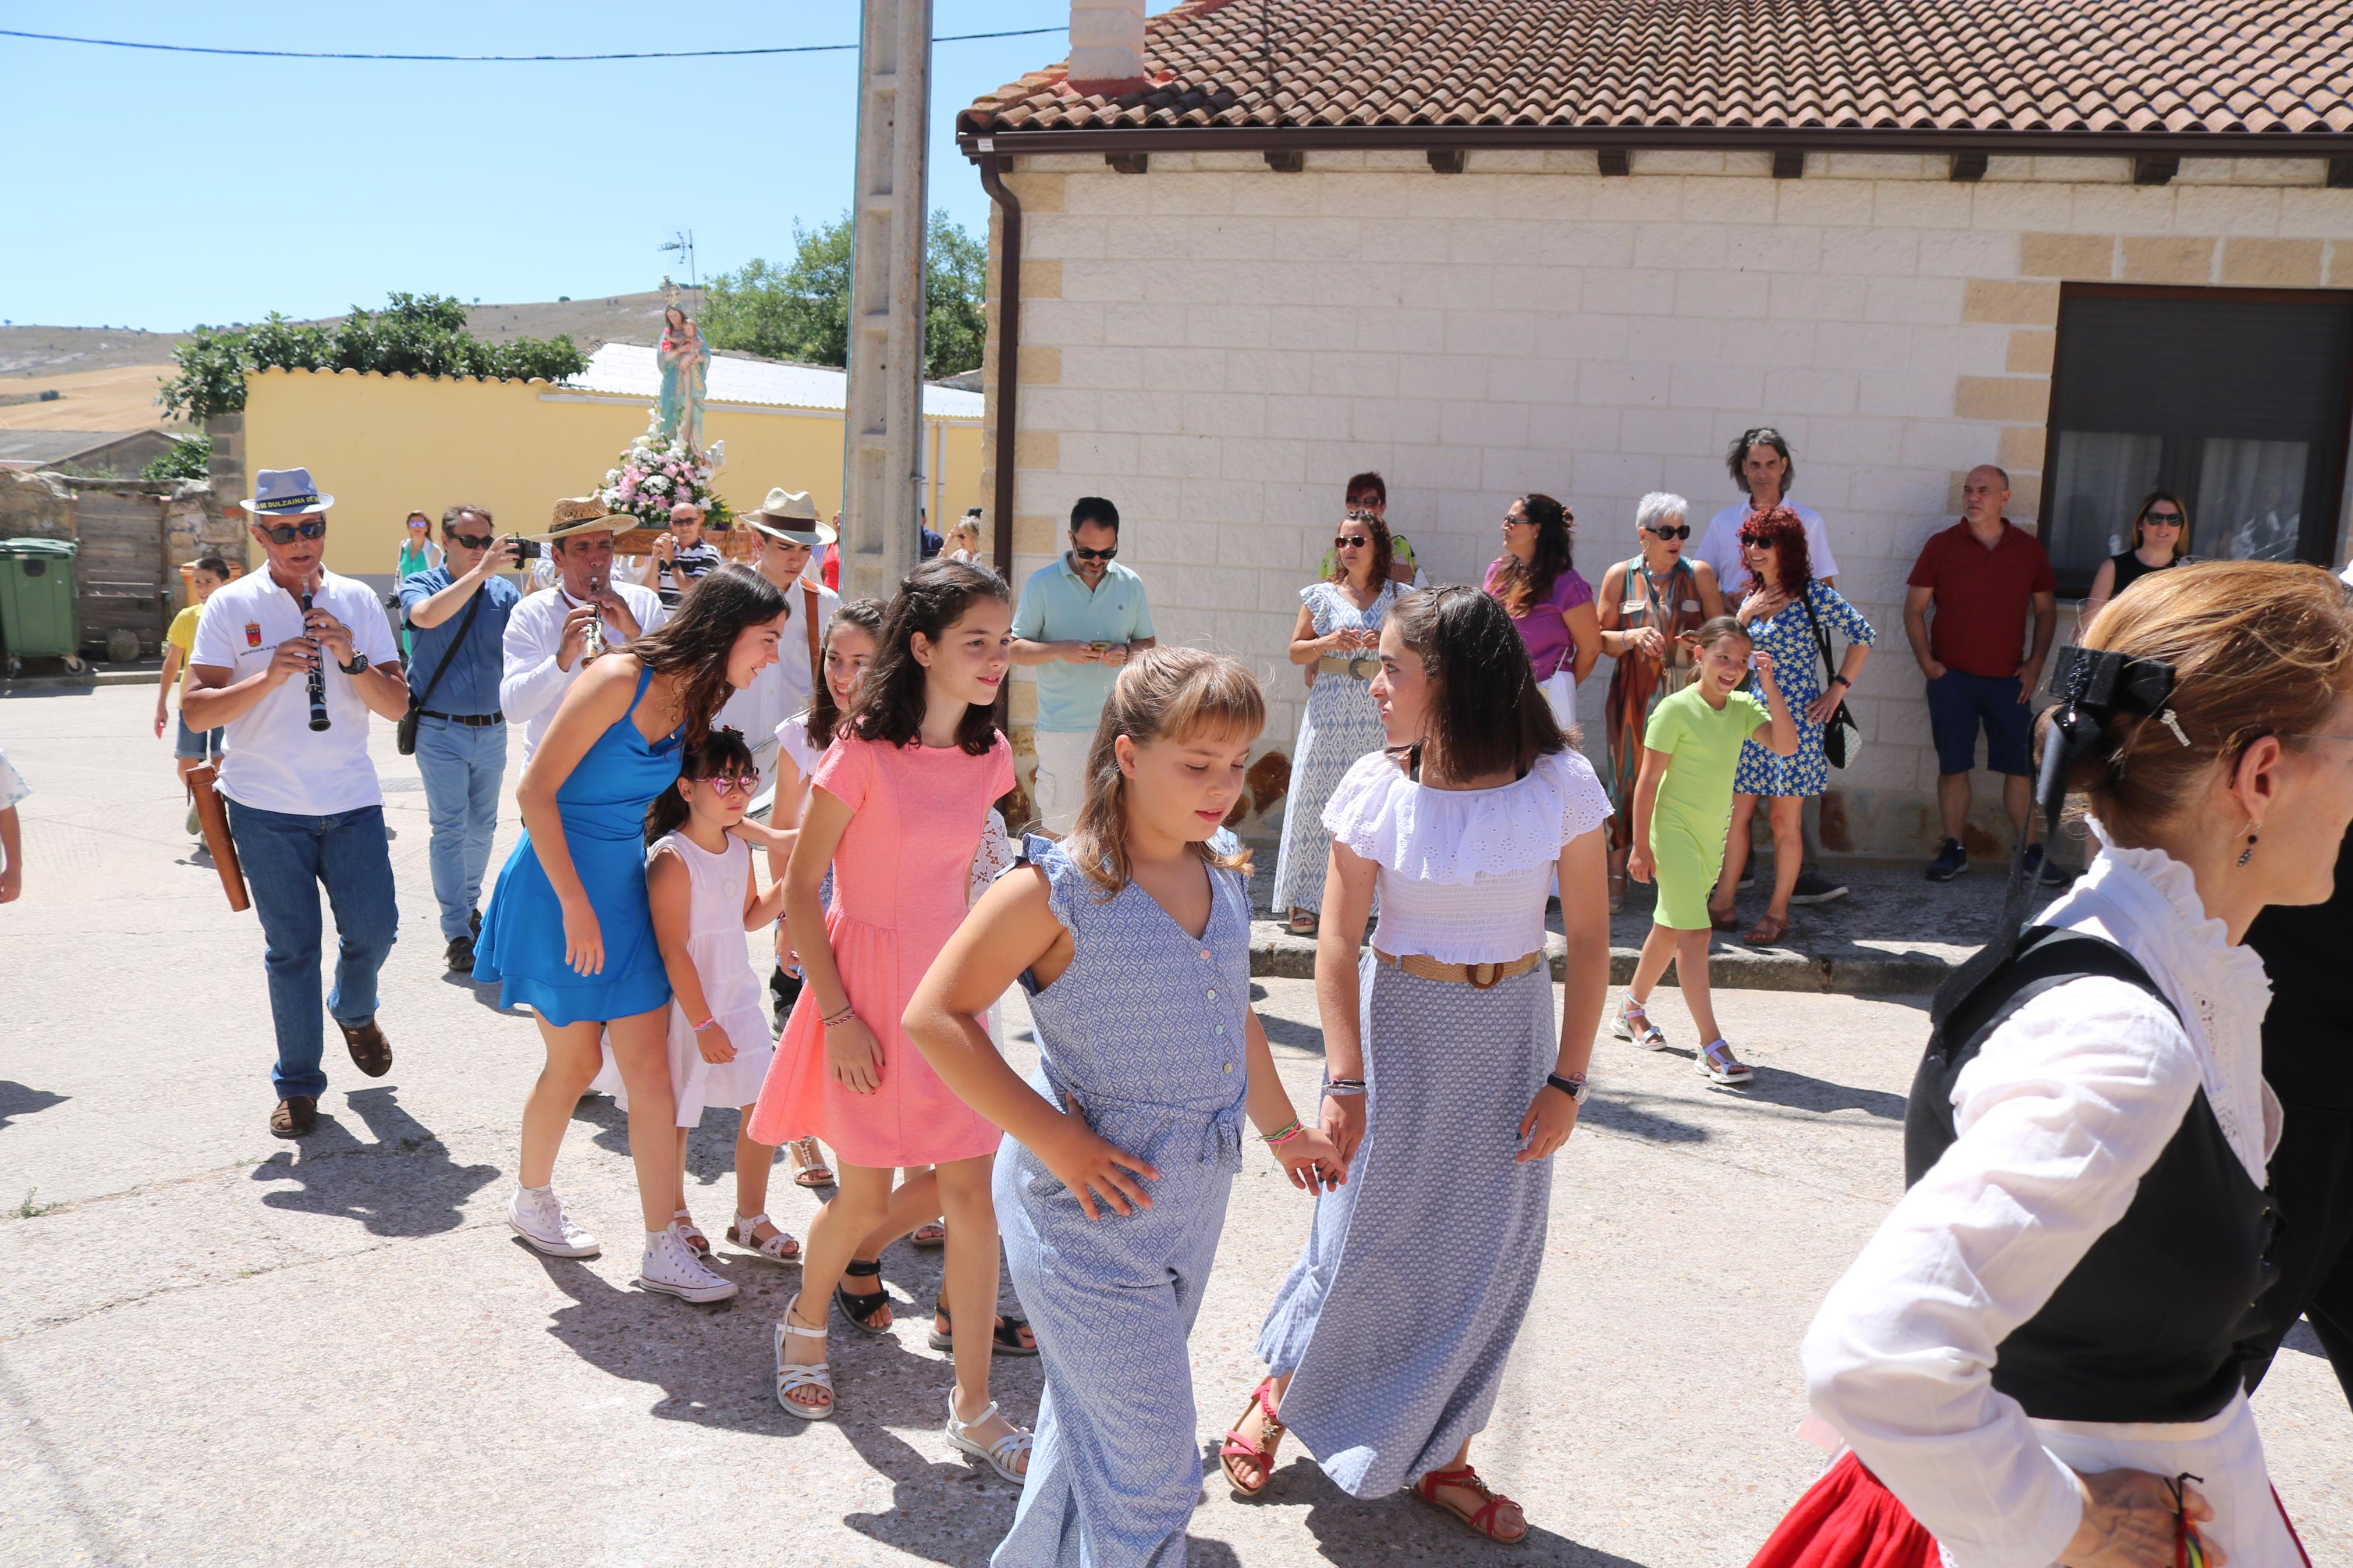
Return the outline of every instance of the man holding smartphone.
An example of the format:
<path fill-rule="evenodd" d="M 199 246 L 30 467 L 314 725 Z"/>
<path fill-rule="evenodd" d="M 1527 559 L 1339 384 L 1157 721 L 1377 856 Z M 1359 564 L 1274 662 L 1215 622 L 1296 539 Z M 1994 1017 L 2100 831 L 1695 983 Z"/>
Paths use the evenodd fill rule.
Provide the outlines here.
<path fill-rule="evenodd" d="M 502 641 L 522 592 L 506 574 L 519 564 L 518 539 L 493 534 L 491 513 L 478 505 L 460 504 L 444 510 L 442 564 L 403 579 L 399 590 L 404 620 L 413 637 L 407 685 L 417 710 L 415 751 L 428 805 L 430 872 L 449 970 L 470 973 L 474 964 L 473 938 L 480 920 L 476 908 L 491 848 L 507 750 L 507 726 L 500 707 Z"/>
<path fill-rule="evenodd" d="M 1038 698 L 1034 797 L 1041 831 L 1059 839 L 1071 831 L 1086 793 L 1085 759 L 1104 703 L 1126 658 L 1155 646 L 1155 634 L 1143 581 L 1134 571 L 1114 562 L 1120 541 L 1118 510 L 1104 497 L 1082 497 L 1071 510 L 1068 549 L 1060 559 L 1033 574 L 1025 584 L 1012 621 L 1012 661 L 1036 669 Z"/>

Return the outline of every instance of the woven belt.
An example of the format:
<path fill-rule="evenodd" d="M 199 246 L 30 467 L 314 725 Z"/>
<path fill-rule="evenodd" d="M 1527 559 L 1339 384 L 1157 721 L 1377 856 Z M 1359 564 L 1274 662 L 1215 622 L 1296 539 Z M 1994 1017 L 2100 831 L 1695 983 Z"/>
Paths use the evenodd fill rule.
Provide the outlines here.
<path fill-rule="evenodd" d="M 1421 954 L 1392 955 L 1376 947 L 1372 951 L 1376 959 L 1409 975 L 1426 980 L 1467 984 L 1479 990 L 1491 988 L 1504 981 L 1527 973 L 1546 961 L 1545 952 L 1539 949 L 1509 962 L 1464 964 L 1441 962 Z"/>
<path fill-rule="evenodd" d="M 503 722 L 502 712 L 494 712 L 488 715 L 457 715 L 420 710 L 419 717 L 438 720 L 466 727 L 485 728 Z"/>
<path fill-rule="evenodd" d="M 1351 656 L 1327 654 L 1318 657 L 1316 667 L 1320 672 L 1345 675 L 1359 680 L 1368 681 L 1381 670 L 1378 657 L 1371 652 Z"/>

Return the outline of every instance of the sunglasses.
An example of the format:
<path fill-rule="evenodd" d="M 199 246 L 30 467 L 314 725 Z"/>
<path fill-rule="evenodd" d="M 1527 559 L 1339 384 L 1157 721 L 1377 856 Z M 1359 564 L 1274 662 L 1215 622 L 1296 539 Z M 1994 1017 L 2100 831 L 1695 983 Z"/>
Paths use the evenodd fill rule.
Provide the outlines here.
<path fill-rule="evenodd" d="M 2152 511 L 2144 515 L 2143 521 L 2145 525 L 2153 526 L 2177 527 L 2181 526 L 2184 521 L 2183 517 L 2178 513 Z"/>
<path fill-rule="evenodd" d="M 325 521 L 315 519 L 300 523 L 278 526 L 257 525 L 265 537 L 273 542 L 281 545 L 290 544 L 298 539 L 313 540 L 322 537 L 326 530 Z"/>
<path fill-rule="evenodd" d="M 1739 541 L 1743 547 L 1767 550 L 1778 548 L 1773 542 L 1755 535 L 1742 534 Z"/>
<path fill-rule="evenodd" d="M 448 542 L 470 550 L 485 550 L 495 542 L 495 535 L 470 535 L 452 532 L 447 536 Z"/>
<path fill-rule="evenodd" d="M 1370 542 L 1369 537 L 1362 534 L 1343 534 L 1335 536 L 1334 542 L 1335 549 L 1362 548 Z"/>
<path fill-rule="evenodd" d="M 1111 561 L 1119 552 L 1116 546 L 1108 549 L 1095 550 L 1074 545 L 1072 552 L 1081 561 Z"/>
<path fill-rule="evenodd" d="M 1688 523 L 1672 527 L 1652 527 L 1650 531 L 1657 537 L 1662 540 L 1671 539 L 1687 539 L 1694 531 Z"/>
<path fill-rule="evenodd" d="M 704 776 L 694 781 L 708 784 L 718 792 L 749 795 L 755 791 L 759 783 L 757 774 L 729 773 Z"/>

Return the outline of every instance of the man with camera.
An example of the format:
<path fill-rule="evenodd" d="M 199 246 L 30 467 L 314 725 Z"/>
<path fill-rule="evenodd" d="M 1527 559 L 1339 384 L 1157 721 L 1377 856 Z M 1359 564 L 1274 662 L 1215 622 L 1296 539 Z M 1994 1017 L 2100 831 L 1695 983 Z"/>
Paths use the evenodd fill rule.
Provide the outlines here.
<path fill-rule="evenodd" d="M 1024 585 L 1012 621 L 1012 663 L 1037 669 L 1038 715 L 1033 733 L 1037 758 L 1033 788 L 1040 832 L 1059 839 L 1072 831 L 1085 797 L 1087 754 L 1101 712 L 1123 666 L 1131 656 L 1156 646 L 1144 581 L 1134 571 L 1114 562 L 1121 538 L 1118 509 L 1108 498 L 1080 497 L 1070 516 L 1069 548 L 1059 560 L 1033 573 Z"/>
<path fill-rule="evenodd" d="M 334 498 L 317 493 L 307 469 L 259 470 L 254 496 L 241 503 L 267 565 L 223 586 L 206 601 L 195 636 L 182 710 L 192 730 L 227 729 L 217 787 L 262 931 L 277 1047 L 271 1132 L 290 1139 L 311 1131 L 327 1079 L 322 1067 L 320 887 L 324 884 L 340 937 L 334 983 L 324 1000 L 362 1073 L 381 1078 L 390 1069 L 393 1051 L 375 1020 L 378 973 L 396 936 L 396 911 L 379 784 L 365 746 L 369 713 L 397 720 L 408 705 L 396 642 L 378 597 L 364 583 L 323 569 L 326 513 Z"/>
<path fill-rule="evenodd" d="M 511 723 L 522 724 L 526 764 L 552 723 L 564 694 L 596 651 L 617 647 L 661 625 L 668 616 L 653 589 L 616 579 L 615 532 L 636 526 L 635 518 L 611 513 L 600 499 L 593 495 L 556 501 L 550 529 L 533 542 L 543 543 L 556 573 L 554 585 L 524 596 L 510 614 L 505 629 L 498 705 Z"/>
<path fill-rule="evenodd" d="M 688 591 L 723 563 L 721 551 L 703 535 L 703 511 L 691 501 L 680 501 L 671 509 L 670 531 L 655 539 L 639 584 L 655 588 L 665 609 L 675 609 Z"/>
<path fill-rule="evenodd" d="M 412 642 L 407 679 L 414 716 L 403 739 L 416 754 L 429 809 L 429 868 L 449 970 L 470 973 L 480 917 L 475 908 L 491 849 L 507 751 L 507 729 L 499 704 L 503 637 L 522 592 L 505 574 L 523 560 L 523 541 L 493 535 L 491 514 L 478 505 L 452 505 L 443 513 L 443 563 L 401 581 L 398 596 Z"/>

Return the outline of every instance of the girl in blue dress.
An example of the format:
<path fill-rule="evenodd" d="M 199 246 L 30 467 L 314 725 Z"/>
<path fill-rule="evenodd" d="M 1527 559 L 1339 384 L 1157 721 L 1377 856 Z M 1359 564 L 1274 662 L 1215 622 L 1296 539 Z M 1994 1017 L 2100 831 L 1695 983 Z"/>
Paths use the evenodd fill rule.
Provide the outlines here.
<path fill-rule="evenodd" d="M 705 1268 L 677 1226 L 683 1209 L 667 1047 L 670 988 L 653 931 L 645 879 L 644 826 L 649 805 L 679 779 L 683 738 L 702 735 L 727 697 L 774 659 L 786 606 L 782 593 L 748 568 L 731 566 L 711 574 L 661 628 L 596 658 L 568 690 L 517 788 L 525 831 L 499 876 L 477 944 L 476 981 L 500 984 L 501 1005 L 528 1005 L 537 1016 L 547 1060 L 524 1109 L 518 1186 L 510 1205 L 509 1224 L 529 1245 L 555 1257 L 593 1256 L 599 1243 L 567 1217 L 551 1187 L 554 1163 L 573 1110 L 600 1067 L 600 1038 L 607 1036 L 628 1093 L 630 1137 L 647 1234 L 639 1285 L 698 1302 L 732 1297 L 736 1285 Z"/>
<path fill-rule="evenodd" d="M 1008 1134 L 996 1166 L 995 1194 L 1011 1278 L 1038 1336 L 1046 1385 L 1025 1486 L 1012 1528 L 991 1561 L 1004 1568 L 1177 1568 L 1202 1480 L 1187 1341 L 1215 1257 L 1247 1116 L 1298 1187 L 1316 1191 L 1342 1181 L 1345 1164 L 1322 1131 L 1300 1124 L 1248 999 L 1250 918 L 1245 853 L 1220 824 L 1242 792 L 1249 749 L 1263 724 L 1262 694 L 1240 664 L 1193 648 L 1166 647 L 1139 656 L 1121 672 L 1090 749 L 1087 805 L 1068 840 L 1026 839 L 1026 862 L 998 880 L 952 938 L 913 995 L 904 1027 L 945 1084 Z M 1005 1062 L 978 1020 L 1017 979 L 1028 997 L 1041 1056 L 1036 1081 L 1025 1083 Z"/>

